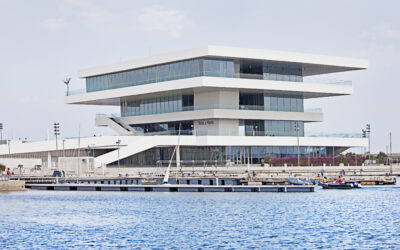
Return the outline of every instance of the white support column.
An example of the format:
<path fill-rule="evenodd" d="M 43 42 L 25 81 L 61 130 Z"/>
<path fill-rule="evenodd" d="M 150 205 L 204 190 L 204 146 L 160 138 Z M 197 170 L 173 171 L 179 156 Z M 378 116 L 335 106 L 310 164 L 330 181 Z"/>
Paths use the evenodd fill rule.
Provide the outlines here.
<path fill-rule="evenodd" d="M 50 171 L 52 168 L 52 159 L 51 154 L 52 153 L 48 152 L 48 156 L 47 159 L 48 157 L 47 162 L 47 167 Z"/>

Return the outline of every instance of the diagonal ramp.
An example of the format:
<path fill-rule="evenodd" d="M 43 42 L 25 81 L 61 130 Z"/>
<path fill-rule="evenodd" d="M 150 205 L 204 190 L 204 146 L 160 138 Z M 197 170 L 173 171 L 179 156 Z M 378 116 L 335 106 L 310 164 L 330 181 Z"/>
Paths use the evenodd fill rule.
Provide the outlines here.
<path fill-rule="evenodd" d="M 134 143 L 129 143 L 129 145 L 123 145 L 124 142 L 122 142 L 119 151 L 119 158 L 120 160 L 141 152 L 146 150 L 157 146 L 159 142 L 152 140 L 147 139 L 149 138 L 143 138 L 137 137 L 137 141 L 136 139 Z M 96 167 L 100 167 L 100 166 L 109 164 L 113 162 L 118 161 L 118 149 L 115 149 L 115 150 L 97 157 L 95 159 L 95 163 Z"/>

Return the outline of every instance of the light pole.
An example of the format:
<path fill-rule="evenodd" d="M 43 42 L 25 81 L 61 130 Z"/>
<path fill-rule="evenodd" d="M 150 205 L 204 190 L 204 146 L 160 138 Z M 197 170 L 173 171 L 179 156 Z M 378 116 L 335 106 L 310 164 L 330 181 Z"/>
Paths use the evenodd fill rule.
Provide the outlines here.
<path fill-rule="evenodd" d="M 298 160 L 298 167 L 300 167 L 300 155 L 299 140 L 299 132 L 300 128 L 298 123 L 296 120 L 295 125 L 295 129 L 297 133 L 297 152 L 298 158 L 297 156 Z"/>
<path fill-rule="evenodd" d="M 390 139 L 390 154 L 389 158 L 390 164 L 390 175 L 392 175 L 392 134 L 391 132 L 389 133 Z"/>
<path fill-rule="evenodd" d="M 369 161 L 371 164 L 371 149 L 370 138 L 371 128 L 370 124 L 366 124 L 366 128 L 365 132 L 368 133 L 368 147 Z"/>
<path fill-rule="evenodd" d="M 66 93 L 67 97 L 69 94 L 69 85 L 71 78 L 69 77 L 64 80 L 63 81 L 64 85 L 65 83 L 67 87 L 67 95 Z"/>
<path fill-rule="evenodd" d="M 54 133 L 56 141 L 56 151 L 58 151 L 58 135 L 60 135 L 59 124 L 60 123 L 54 123 Z"/>
<path fill-rule="evenodd" d="M 0 123 L 0 144 L 3 144 L 3 138 L 2 133 L 3 127 L 3 123 Z"/>
<path fill-rule="evenodd" d="M 367 137 L 366 132 L 366 130 L 362 129 L 362 138 L 366 138 Z M 365 154 L 366 150 L 365 147 L 362 147 L 361 150 L 363 152 L 361 152 L 365 158 Z M 363 151 L 364 148 L 364 153 Z"/>
<path fill-rule="evenodd" d="M 60 135 L 59 124 L 60 123 L 54 123 L 54 132 L 56 143 L 56 152 L 57 160 L 59 156 L 58 155 L 58 135 Z M 59 170 L 59 165 L 57 161 L 57 170 Z"/>
<path fill-rule="evenodd" d="M 118 147 L 118 152 L 117 150 L 118 154 L 118 177 L 120 174 L 120 146 L 121 140 L 118 140 L 116 143 Z"/>

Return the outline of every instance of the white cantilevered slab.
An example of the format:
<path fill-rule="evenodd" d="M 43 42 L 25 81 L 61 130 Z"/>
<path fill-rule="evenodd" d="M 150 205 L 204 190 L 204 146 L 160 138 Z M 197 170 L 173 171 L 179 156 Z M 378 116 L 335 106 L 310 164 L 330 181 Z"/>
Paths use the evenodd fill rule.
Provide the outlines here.
<path fill-rule="evenodd" d="M 130 70 L 150 66 L 191 59 L 195 58 L 208 57 L 234 58 L 241 59 L 253 59 L 267 61 L 294 63 L 303 65 L 303 75 L 305 76 L 354 70 L 365 69 L 368 67 L 368 61 L 359 59 L 311 54 L 254 49 L 219 46 L 205 46 L 199 48 L 189 49 L 156 55 L 144 58 L 117 63 L 80 70 L 77 74 L 82 78 Z"/>
<path fill-rule="evenodd" d="M 295 112 L 273 111 L 244 110 L 224 109 L 207 109 L 205 110 L 198 110 L 179 112 L 173 112 L 138 116 L 134 116 L 115 118 L 114 119 L 125 124 L 137 124 L 156 123 L 177 121 L 194 120 L 219 119 L 230 119 L 239 120 L 243 119 L 250 120 L 281 120 L 294 121 L 317 122 L 321 122 L 323 119 L 323 114 L 320 112 Z M 96 118 L 96 126 L 109 126 L 108 120 L 109 118 L 105 117 Z"/>
<path fill-rule="evenodd" d="M 270 92 L 293 94 L 301 94 L 305 98 L 314 98 L 330 96 L 350 95 L 354 92 L 352 86 L 346 85 L 305 82 L 294 82 L 266 80 L 231 78 L 213 77 L 197 77 L 191 78 L 154 83 L 121 88 L 98 91 L 86 93 L 66 96 L 64 101 L 69 104 L 113 105 L 120 106 L 120 98 L 127 97 L 134 99 L 134 97 L 141 98 L 146 96 L 150 97 L 168 93 L 170 94 L 181 93 L 185 91 L 189 91 L 195 89 L 228 89 L 251 90 Z"/>

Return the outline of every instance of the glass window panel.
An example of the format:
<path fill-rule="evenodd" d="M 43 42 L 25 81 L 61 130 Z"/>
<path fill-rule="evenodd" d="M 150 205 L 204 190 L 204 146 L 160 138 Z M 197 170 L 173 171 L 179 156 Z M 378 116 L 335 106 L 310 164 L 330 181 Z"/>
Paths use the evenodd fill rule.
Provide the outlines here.
<path fill-rule="evenodd" d="M 227 72 L 231 74 L 232 77 L 234 73 L 234 62 L 232 61 L 228 61 L 227 64 Z"/>
<path fill-rule="evenodd" d="M 303 102 L 303 98 L 301 97 L 300 96 L 297 100 L 297 108 L 299 112 L 303 112 L 304 111 Z"/>
<path fill-rule="evenodd" d="M 278 109 L 278 98 L 275 96 L 271 96 L 271 110 L 273 111 L 277 111 Z"/>
<path fill-rule="evenodd" d="M 152 99 L 148 99 L 148 114 L 153 114 L 153 104 Z"/>
<path fill-rule="evenodd" d="M 161 97 L 159 101 L 160 103 L 160 111 L 158 112 L 162 113 L 165 113 L 166 112 L 165 107 L 165 97 Z"/>
<path fill-rule="evenodd" d="M 291 125 L 292 125 L 291 121 L 284 121 L 284 128 L 285 132 L 289 132 L 292 131 L 292 129 Z M 289 134 L 291 133 L 287 133 Z"/>
<path fill-rule="evenodd" d="M 183 61 L 184 68 L 184 72 L 183 76 L 186 77 L 190 74 L 190 61 L 185 61 L 184 63 Z"/>
<path fill-rule="evenodd" d="M 284 121 L 278 121 L 278 127 L 279 135 L 282 135 L 284 131 Z"/>
<path fill-rule="evenodd" d="M 278 99 L 278 111 L 284 111 L 284 98 L 281 96 L 279 96 Z"/>
<path fill-rule="evenodd" d="M 290 110 L 290 111 L 295 112 L 301 111 L 297 108 L 297 100 L 299 100 L 295 97 L 293 97 L 292 99 L 291 97 Z"/>
<path fill-rule="evenodd" d="M 287 95 L 283 97 L 284 101 L 284 111 L 291 111 L 291 99 L 293 99 L 289 96 Z"/>
<path fill-rule="evenodd" d="M 264 95 L 264 110 L 271 110 L 271 97 L 269 95 L 265 94 Z"/>
<path fill-rule="evenodd" d="M 153 102 L 152 107 L 153 108 L 152 113 L 154 114 L 158 113 L 159 108 L 158 105 L 157 98 L 153 98 L 152 101 Z"/>
<path fill-rule="evenodd" d="M 168 112 L 173 112 L 174 111 L 173 108 L 173 96 L 169 96 L 168 99 Z"/>
<path fill-rule="evenodd" d="M 226 75 L 227 71 L 227 61 L 223 61 L 221 62 L 222 66 L 222 70 L 223 76 L 226 76 L 227 74 Z"/>
<path fill-rule="evenodd" d="M 177 111 L 182 111 L 182 96 L 178 96 L 177 101 Z"/>

